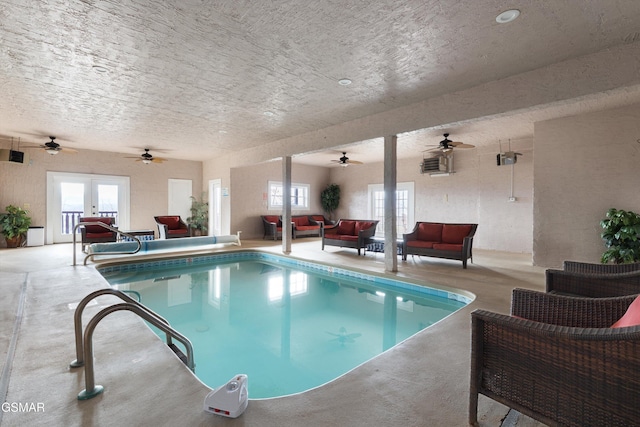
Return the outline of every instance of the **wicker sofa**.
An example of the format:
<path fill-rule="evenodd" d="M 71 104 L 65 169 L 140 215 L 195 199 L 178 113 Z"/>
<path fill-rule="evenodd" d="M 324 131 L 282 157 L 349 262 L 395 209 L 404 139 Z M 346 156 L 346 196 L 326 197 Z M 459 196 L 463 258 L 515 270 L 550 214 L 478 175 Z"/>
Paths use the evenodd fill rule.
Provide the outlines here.
<path fill-rule="evenodd" d="M 640 293 L 640 263 L 626 264 L 594 264 L 571 261 L 564 261 L 563 270 L 553 269 L 546 270 L 546 292 L 575 295 L 595 298 L 620 296 Z"/>
<path fill-rule="evenodd" d="M 335 225 L 329 226 L 325 225 L 322 229 L 322 251 L 326 245 L 353 248 L 357 249 L 358 256 L 361 254 L 361 249 L 365 249 L 367 244 L 371 243 L 379 220 L 364 220 L 340 219 Z"/>
<path fill-rule="evenodd" d="M 293 224 L 293 237 L 295 238 L 305 236 L 321 236 L 321 230 L 323 223 L 318 222 L 314 220 L 312 216 L 308 215 L 296 215 L 292 216 L 291 220 Z"/>
<path fill-rule="evenodd" d="M 640 326 L 612 328 L 613 324 L 621 318 L 637 296 L 633 295 L 613 298 L 592 298 L 574 297 L 517 289 L 513 289 L 511 316 L 479 310 L 472 311 L 472 336 L 469 423 L 477 426 L 478 395 L 482 394 L 550 426 L 618 426 L 637 425 L 640 418 L 640 407 L 637 403 L 640 396 Z"/>
<path fill-rule="evenodd" d="M 461 224 L 426 222 L 417 222 L 413 230 L 409 233 L 403 235 L 403 260 L 407 260 L 407 255 L 421 255 L 462 261 L 463 268 L 467 268 L 467 260 L 470 259 L 473 263 L 472 251 L 473 238 L 477 229 L 477 224 Z"/>

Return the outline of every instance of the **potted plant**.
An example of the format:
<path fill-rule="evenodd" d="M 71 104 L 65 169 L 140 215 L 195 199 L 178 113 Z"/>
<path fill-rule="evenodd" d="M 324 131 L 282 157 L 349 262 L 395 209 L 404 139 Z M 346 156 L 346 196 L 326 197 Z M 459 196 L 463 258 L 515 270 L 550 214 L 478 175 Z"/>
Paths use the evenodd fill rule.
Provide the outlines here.
<path fill-rule="evenodd" d="M 606 212 L 606 218 L 599 223 L 603 229 L 601 236 L 604 240 L 605 244 L 608 249 L 604 252 L 601 258 L 601 263 L 609 263 L 611 260 L 617 264 L 631 263 L 640 261 L 640 215 L 630 211 L 619 210 L 612 208 Z"/>
<path fill-rule="evenodd" d="M 0 214 L 0 223 L 1 231 L 5 238 L 8 248 L 14 248 L 20 246 L 28 230 L 31 223 L 31 219 L 28 215 L 28 211 L 13 205 L 6 206 L 6 213 Z"/>
<path fill-rule="evenodd" d="M 191 196 L 192 204 L 190 209 L 191 215 L 186 221 L 190 228 L 192 236 L 198 236 L 206 234 L 208 223 L 208 203 L 204 199 L 204 194 L 200 200 L 193 196 Z"/>
<path fill-rule="evenodd" d="M 321 205 L 324 211 L 327 212 L 329 219 L 332 220 L 332 213 L 338 208 L 340 200 L 340 187 L 336 184 L 329 184 L 321 193 Z"/>

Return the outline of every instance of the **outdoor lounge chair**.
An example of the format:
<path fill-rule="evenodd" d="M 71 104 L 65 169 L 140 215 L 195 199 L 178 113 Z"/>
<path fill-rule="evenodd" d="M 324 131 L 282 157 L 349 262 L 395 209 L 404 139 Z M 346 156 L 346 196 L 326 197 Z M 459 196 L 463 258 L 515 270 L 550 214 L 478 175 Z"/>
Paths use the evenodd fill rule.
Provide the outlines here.
<path fill-rule="evenodd" d="M 570 261 L 564 261 L 564 270 L 550 269 L 546 270 L 546 288 L 548 292 L 598 298 L 636 294 L 640 293 L 640 263 L 628 264 L 593 264 Z"/>
<path fill-rule="evenodd" d="M 469 423 L 477 426 L 478 395 L 482 394 L 492 399 L 550 426 L 618 426 L 637 425 L 640 418 L 640 326 L 612 328 L 636 299 L 635 295 L 611 298 L 589 298 L 565 296 L 520 289 L 513 289 L 511 316 L 478 309 L 472 312 L 472 336 Z M 640 298 L 627 313 L 640 317 Z"/>
<path fill-rule="evenodd" d="M 100 225 L 80 225 L 78 228 L 80 228 L 82 249 L 84 252 L 87 245 L 94 243 L 99 243 L 116 242 L 118 233 Z M 100 222 L 115 228 L 114 224 L 116 220 L 112 217 L 79 217 L 79 223 L 95 223 Z"/>
<path fill-rule="evenodd" d="M 179 215 L 174 215 L 172 216 L 154 216 L 154 218 L 158 227 L 159 235 L 159 239 L 165 239 L 186 237 L 190 237 L 190 230 L 187 224 L 183 221 Z"/>

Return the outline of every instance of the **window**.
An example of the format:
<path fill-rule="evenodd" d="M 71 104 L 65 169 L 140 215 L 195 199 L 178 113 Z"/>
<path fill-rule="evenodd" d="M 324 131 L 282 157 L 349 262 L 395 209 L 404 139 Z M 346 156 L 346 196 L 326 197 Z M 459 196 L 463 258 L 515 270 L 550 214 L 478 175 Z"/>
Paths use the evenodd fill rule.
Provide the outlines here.
<path fill-rule="evenodd" d="M 291 189 L 291 205 L 292 209 L 309 209 L 309 198 L 310 186 L 307 184 L 292 184 Z M 274 210 L 283 208 L 283 187 L 281 182 L 268 181 L 268 208 Z"/>
<path fill-rule="evenodd" d="M 406 182 L 404 183 L 398 183 L 396 187 L 396 209 L 397 235 L 399 236 L 412 230 L 414 225 L 414 182 Z M 385 197 L 383 184 L 373 184 L 368 187 L 369 197 L 369 217 L 379 221 L 376 231 L 376 236 L 384 236 L 384 201 Z"/>

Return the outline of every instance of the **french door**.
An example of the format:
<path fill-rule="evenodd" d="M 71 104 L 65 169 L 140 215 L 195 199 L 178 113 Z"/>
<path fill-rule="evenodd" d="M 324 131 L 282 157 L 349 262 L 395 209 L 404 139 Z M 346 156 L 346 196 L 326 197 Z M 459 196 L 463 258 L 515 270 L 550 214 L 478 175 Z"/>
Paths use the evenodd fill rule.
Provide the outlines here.
<path fill-rule="evenodd" d="M 55 243 L 71 242 L 73 238 L 73 230 L 80 217 L 94 216 L 99 217 L 113 217 L 117 226 L 121 229 L 125 230 L 129 228 L 129 177 L 48 172 L 47 177 L 48 191 L 47 230 L 47 241 Z"/>

